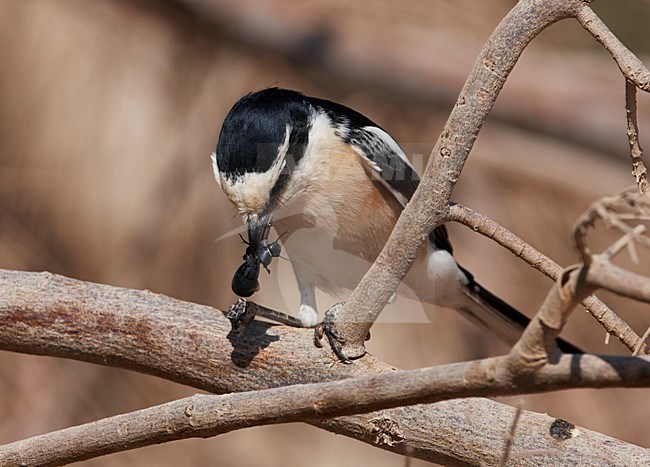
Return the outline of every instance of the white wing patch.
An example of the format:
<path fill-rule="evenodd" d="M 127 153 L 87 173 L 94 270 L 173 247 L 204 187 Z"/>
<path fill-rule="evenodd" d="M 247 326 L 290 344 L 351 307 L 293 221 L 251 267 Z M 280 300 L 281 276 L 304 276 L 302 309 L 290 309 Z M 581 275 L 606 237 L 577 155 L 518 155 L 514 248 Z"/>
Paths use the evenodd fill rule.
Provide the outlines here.
<path fill-rule="evenodd" d="M 390 135 L 380 128 L 373 126 L 361 127 L 361 133 L 366 132 L 366 139 L 376 139 L 374 145 L 369 145 L 365 148 L 357 144 L 353 144 L 353 147 L 364 163 L 370 170 L 374 179 L 379 180 L 404 207 L 407 204 L 413 192 L 407 192 L 400 190 L 401 185 L 397 183 L 391 183 L 388 178 L 391 174 L 384 173 L 381 165 L 374 160 L 373 154 L 368 154 L 372 150 L 381 151 L 381 157 L 386 158 L 387 166 L 393 173 L 396 171 L 404 176 L 404 171 L 399 168 L 408 168 L 411 173 L 417 177 L 417 175 L 410 162 L 400 147 Z"/>
<path fill-rule="evenodd" d="M 380 128 L 372 126 L 368 126 L 361 128 L 364 130 L 372 133 L 376 135 L 391 149 L 393 153 L 400 157 L 405 164 L 406 165 L 412 168 L 411 164 L 399 145 L 395 141 L 389 134 Z"/>

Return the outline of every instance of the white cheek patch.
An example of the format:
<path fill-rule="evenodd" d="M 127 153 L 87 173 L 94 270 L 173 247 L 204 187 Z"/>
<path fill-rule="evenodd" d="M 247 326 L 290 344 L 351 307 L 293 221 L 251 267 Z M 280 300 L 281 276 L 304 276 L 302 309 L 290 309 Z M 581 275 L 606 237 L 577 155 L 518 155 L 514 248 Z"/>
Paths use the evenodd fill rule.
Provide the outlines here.
<path fill-rule="evenodd" d="M 222 180 L 221 175 L 219 171 L 216 159 L 216 152 L 211 153 L 211 158 L 214 176 L 216 181 L 220 188 L 221 186 L 222 188 Z"/>
<path fill-rule="evenodd" d="M 234 179 L 222 179 L 222 188 L 228 197 L 237 207 L 242 214 L 251 214 L 259 212 L 268 204 L 270 192 L 277 180 L 280 171 L 271 167 L 268 172 L 258 173 L 249 173 L 239 176 Z"/>
<path fill-rule="evenodd" d="M 232 177 L 226 177 L 219 170 L 216 159 L 216 154 L 212 153 L 212 159 L 213 169 L 216 181 L 223 190 L 227 196 L 237 207 L 240 212 L 244 215 L 249 215 L 257 213 L 261 211 L 268 205 L 271 191 L 275 185 L 286 166 L 286 156 L 289 145 L 289 136 L 291 132 L 291 128 L 287 124 L 284 141 L 278 150 L 277 156 L 271 167 L 265 172 L 250 172 Z"/>

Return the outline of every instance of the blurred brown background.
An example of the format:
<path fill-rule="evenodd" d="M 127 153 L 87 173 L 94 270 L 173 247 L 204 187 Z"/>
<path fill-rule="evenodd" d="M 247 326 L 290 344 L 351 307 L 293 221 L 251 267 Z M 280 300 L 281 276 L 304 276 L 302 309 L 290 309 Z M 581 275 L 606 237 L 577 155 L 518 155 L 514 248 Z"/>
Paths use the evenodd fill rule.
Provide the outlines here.
<path fill-rule="evenodd" d="M 225 113 L 242 94 L 275 84 L 352 105 L 386 128 L 416 161 L 426 157 L 481 46 L 515 1 L 432 0 L 380 1 L 318 0 L 299 4 L 285 0 L 64 0 L 0 0 L 0 268 L 49 271 L 92 281 L 149 290 L 223 308 L 234 300 L 229 283 L 243 250 L 235 231 L 242 223 L 213 180 L 209 160 Z M 453 198 L 492 217 L 565 266 L 577 261 L 569 239 L 575 218 L 599 195 L 612 193 L 632 183 L 624 131 L 623 80 L 611 59 L 576 22 L 567 22 L 550 27 L 524 54 L 479 138 Z M 196 390 L 146 376 L 72 361 L 5 353 L 0 353 L 0 443 L 187 396 Z M 403 465 L 400 457 L 304 424 L 248 429 L 209 440 L 190 440 L 114 455 L 84 463 L 91 466 L 161 465 L 311 465 Z M 433 322 L 422 322 L 421 305 L 400 299 L 386 310 L 368 346 L 373 354 L 398 367 L 413 368 L 504 353 L 505 347 L 445 310 L 436 311 Z M 634 443 L 650 447 L 646 390 L 591 390 L 522 397 L 525 409 L 544 412 Z M 450 229 L 459 260 L 485 285 L 531 316 L 551 283 L 488 241 L 455 224 Z M 641 58 L 650 51 L 645 37 L 650 18 L 649 2 L 629 1 L 595 3 L 596 10 Z M 299 301 L 288 262 L 280 262 L 264 281 L 257 302 L 294 311 Z M 605 347 L 603 330 L 580 309 L 571 319 L 565 336 L 593 352 L 623 353 L 627 350 L 614 341 Z M 650 323 L 646 307 L 602 295 L 641 334 Z M 648 146 L 650 99 L 640 95 L 641 142 Z M 615 237 L 605 232 L 595 240 L 601 246 Z M 321 312 L 333 300 L 320 295 Z"/>

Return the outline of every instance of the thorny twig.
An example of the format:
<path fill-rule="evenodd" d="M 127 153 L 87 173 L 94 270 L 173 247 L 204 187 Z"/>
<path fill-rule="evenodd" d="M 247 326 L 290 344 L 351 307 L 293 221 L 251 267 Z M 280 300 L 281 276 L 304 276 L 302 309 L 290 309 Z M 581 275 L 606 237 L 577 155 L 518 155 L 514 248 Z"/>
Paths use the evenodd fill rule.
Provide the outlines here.
<path fill-rule="evenodd" d="M 635 186 L 626 189 L 615 195 L 603 197 L 593 203 L 586 212 L 581 215 L 575 223 L 573 236 L 575 245 L 584 264 L 588 265 L 591 260 L 591 254 L 587 242 L 588 229 L 594 226 L 597 220 L 601 220 L 606 227 L 616 229 L 625 234 L 631 233 L 627 238 L 631 241 L 628 245 L 632 260 L 638 263 L 638 256 L 635 249 L 634 241 L 650 249 L 650 238 L 635 231 L 633 226 L 629 225 L 630 221 L 643 222 L 650 218 L 650 197 L 640 194 Z"/>
<path fill-rule="evenodd" d="M 575 225 L 573 235 L 578 249 L 582 258 L 589 257 L 584 266 L 589 267 L 594 260 L 599 262 L 599 268 L 592 268 L 600 272 L 597 286 L 606 288 L 620 294 L 639 300 L 645 300 L 641 288 L 649 283 L 650 279 L 623 270 L 610 263 L 614 256 L 627 247 L 633 262 L 638 264 L 638 257 L 634 244 L 639 243 L 646 247 L 650 246 L 650 239 L 644 235 L 647 227 L 643 225 L 630 226 L 627 222 L 640 219 L 645 220 L 650 214 L 650 199 L 644 194 L 632 187 L 622 191 L 618 195 L 602 198 L 591 205 L 587 212 L 583 214 Z M 601 219 L 606 226 L 617 229 L 625 234 L 611 245 L 601 255 L 590 255 L 589 250 L 587 236 L 588 227 L 592 227 L 597 219 Z M 644 349 L 646 340 L 650 334 L 650 328 L 640 339 L 639 337 L 633 348 L 633 355 L 637 355 Z M 629 286 L 632 281 L 639 286 L 638 294 L 627 293 L 623 285 Z"/>
<path fill-rule="evenodd" d="M 650 327 L 648 327 L 648 328 L 642 337 L 640 338 L 638 343 L 632 355 L 635 356 L 639 355 L 646 341 L 650 335 Z"/>

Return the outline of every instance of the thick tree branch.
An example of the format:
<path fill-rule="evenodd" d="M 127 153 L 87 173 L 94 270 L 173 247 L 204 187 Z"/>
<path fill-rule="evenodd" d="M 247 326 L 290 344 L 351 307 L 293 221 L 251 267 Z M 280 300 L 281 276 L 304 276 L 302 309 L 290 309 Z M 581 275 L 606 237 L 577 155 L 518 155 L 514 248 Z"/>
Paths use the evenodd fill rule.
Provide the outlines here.
<path fill-rule="evenodd" d="M 64 357 L 141 371 L 217 393 L 258 390 L 287 385 L 318 382 L 391 372 L 392 368 L 368 356 L 351 365 L 337 364 L 328 351 L 311 346 L 311 331 L 256 323 L 239 339 L 229 335 L 229 322 L 212 308 L 183 302 L 156 294 L 83 282 L 50 274 L 0 271 L 0 349 Z M 318 426 L 400 453 L 409 452 L 412 456 L 450 465 L 496 464 L 503 449 L 503 433 L 507 432 L 512 419 L 512 408 L 481 398 L 393 409 L 371 414 L 350 416 L 313 422 Z M 544 464 L 601 463 L 606 459 L 621 465 L 648 463 L 648 451 L 586 430 L 579 436 L 560 443 L 548 435 L 553 419 L 544 415 L 524 412 L 511 457 L 525 463 Z M 607 386 L 618 385 L 623 378 L 627 385 L 647 385 L 648 361 L 642 358 L 628 360 L 612 357 L 564 357 L 555 365 L 544 366 L 533 378 L 557 390 L 566 384 Z M 512 388 L 524 383 L 496 377 L 493 358 L 482 361 L 431 369 L 429 385 L 440 391 L 433 399 L 458 396 L 453 381 L 460 381 L 482 394 L 490 394 L 494 384 Z M 365 391 L 347 391 L 363 406 L 365 395 L 386 394 L 369 378 Z M 313 410 L 316 400 L 310 399 L 304 410 Z M 323 414 L 320 405 L 313 414 Z M 526 451 L 537 453 L 526 459 Z M 300 392 L 303 387 L 287 390 Z"/>
<path fill-rule="evenodd" d="M 410 404 L 430 403 L 471 396 L 497 396 L 546 392 L 550 390 L 584 387 L 650 387 L 650 358 L 584 356 L 565 356 L 555 365 L 546 365 L 529 378 L 517 378 L 515 374 L 508 374 L 513 368 L 506 356 L 416 370 L 388 373 L 325 383 L 292 386 L 224 395 L 197 395 L 172 402 L 31 438 L 0 447 L 0 464 L 4 466 L 45 465 L 60 465 L 154 444 L 193 437 L 210 437 L 246 427 L 356 414 Z M 576 375 L 576 367 L 583 371 Z"/>

